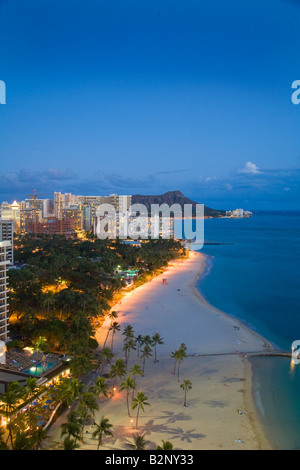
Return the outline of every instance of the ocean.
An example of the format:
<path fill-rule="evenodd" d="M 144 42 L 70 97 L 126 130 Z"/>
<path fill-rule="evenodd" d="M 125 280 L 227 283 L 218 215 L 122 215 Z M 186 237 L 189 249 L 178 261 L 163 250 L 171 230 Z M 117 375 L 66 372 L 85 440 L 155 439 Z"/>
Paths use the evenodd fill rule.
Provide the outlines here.
<path fill-rule="evenodd" d="M 300 340 L 300 303 L 299 299 L 300 287 L 300 212 L 255 212 L 251 218 L 231 219 L 205 219 L 205 243 L 216 243 L 211 245 L 205 245 L 201 250 L 207 257 L 206 269 L 196 286 L 208 302 L 224 312 L 235 317 L 267 339 L 277 348 L 290 352 L 293 340 Z M 251 358 L 253 373 L 253 392 L 263 425 L 273 446 L 279 449 L 300 449 L 300 403 L 298 391 L 300 387 L 300 365 L 293 365 L 289 358 L 271 357 Z"/>

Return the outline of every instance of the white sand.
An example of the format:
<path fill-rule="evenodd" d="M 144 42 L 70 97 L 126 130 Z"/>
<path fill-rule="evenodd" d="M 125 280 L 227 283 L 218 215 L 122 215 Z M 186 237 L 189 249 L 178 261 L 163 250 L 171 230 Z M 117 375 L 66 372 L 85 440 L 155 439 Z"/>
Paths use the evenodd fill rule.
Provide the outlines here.
<path fill-rule="evenodd" d="M 251 370 L 247 360 L 237 352 L 243 353 L 266 350 L 268 344 L 260 337 L 242 325 L 239 330 L 233 328 L 239 323 L 205 303 L 194 286 L 205 265 L 205 257 L 201 254 L 190 251 L 190 259 L 171 265 L 165 273 L 127 294 L 113 309 L 118 312 L 118 321 L 121 325 L 121 331 L 115 335 L 114 347 L 117 357 L 122 357 L 123 337 L 121 333 L 126 325 L 133 325 L 135 335 L 152 335 L 158 331 L 163 338 L 165 344 L 157 347 L 159 363 L 153 364 L 153 358 L 146 362 L 145 377 L 137 378 L 138 390 L 145 393 L 151 406 L 146 408 L 145 413 L 141 412 L 138 431 L 127 415 L 126 398 L 125 392 L 116 392 L 115 396 L 109 399 L 100 399 L 100 409 L 97 415 L 96 421 L 103 415 L 108 418 L 114 426 L 114 439 L 104 439 L 104 449 L 126 449 L 133 433 L 146 433 L 149 448 L 155 449 L 162 439 L 172 442 L 175 449 L 249 449 L 270 448 L 258 421 L 251 394 Z M 193 389 L 187 393 L 188 407 L 183 406 L 184 394 L 176 377 L 173 373 L 173 361 L 170 357 L 172 351 L 179 348 L 181 342 L 186 343 L 188 356 L 181 365 L 180 380 L 191 379 Z M 102 347 L 110 322 L 108 318 L 103 326 L 97 332 L 96 338 Z M 91 439 L 90 434 L 86 434 L 81 448 L 91 449 L 96 448 L 96 442 Z M 134 350 L 131 354 L 130 365 L 143 363 Z M 167 279 L 167 285 L 162 284 L 162 279 Z M 131 415 L 134 420 L 136 411 Z M 57 434 L 53 440 L 59 440 Z M 209 355 L 196 357 L 193 355 Z M 244 413 L 239 415 L 238 409 Z"/>

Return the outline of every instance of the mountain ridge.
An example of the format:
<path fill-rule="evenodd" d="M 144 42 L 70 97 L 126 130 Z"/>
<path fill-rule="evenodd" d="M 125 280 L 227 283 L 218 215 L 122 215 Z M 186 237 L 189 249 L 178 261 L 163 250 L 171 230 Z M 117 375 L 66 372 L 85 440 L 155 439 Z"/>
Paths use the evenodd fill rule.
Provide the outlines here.
<path fill-rule="evenodd" d="M 192 213 L 194 217 L 196 214 L 196 205 L 200 204 L 186 197 L 182 192 L 178 190 L 169 191 L 160 195 L 143 195 L 137 194 L 132 196 L 132 204 L 142 204 L 146 206 L 148 211 L 152 210 L 151 209 L 151 204 L 168 204 L 170 207 L 174 204 L 179 204 L 183 208 L 184 204 L 192 204 Z M 213 209 L 204 205 L 204 213 L 205 217 L 212 217 L 216 218 L 219 217 L 223 217 L 227 214 L 225 210 L 219 210 Z"/>

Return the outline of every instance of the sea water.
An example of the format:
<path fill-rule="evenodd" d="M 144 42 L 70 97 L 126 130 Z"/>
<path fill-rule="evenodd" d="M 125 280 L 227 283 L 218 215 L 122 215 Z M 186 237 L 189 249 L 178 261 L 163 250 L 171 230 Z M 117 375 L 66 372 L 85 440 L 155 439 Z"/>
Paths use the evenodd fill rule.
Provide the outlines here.
<path fill-rule="evenodd" d="M 300 339 L 300 303 L 299 299 L 300 287 L 300 212 L 256 212 L 251 218 L 231 219 L 205 219 L 205 243 L 213 243 L 203 247 L 201 251 L 208 257 L 206 269 L 196 286 L 208 302 L 223 311 L 236 317 L 270 341 L 276 348 L 291 352 L 292 341 Z M 300 365 L 294 365 L 289 358 L 271 357 L 252 358 L 254 394 L 262 420 L 272 444 L 279 449 L 300 449 L 300 403 L 298 390 L 300 390 Z"/>

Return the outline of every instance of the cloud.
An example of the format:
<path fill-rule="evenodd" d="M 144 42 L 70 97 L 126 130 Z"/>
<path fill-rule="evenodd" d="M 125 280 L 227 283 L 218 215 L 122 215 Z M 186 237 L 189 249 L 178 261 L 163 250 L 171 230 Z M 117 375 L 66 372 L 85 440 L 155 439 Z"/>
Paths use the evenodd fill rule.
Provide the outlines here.
<path fill-rule="evenodd" d="M 13 193 L 17 191 L 32 192 L 36 188 L 39 190 L 48 190 L 49 186 L 61 182 L 72 180 L 76 178 L 76 176 L 71 169 L 61 170 L 50 168 L 42 171 L 33 171 L 25 169 L 22 169 L 17 172 L 3 172 L 0 176 L 0 193 Z"/>
<path fill-rule="evenodd" d="M 238 170 L 238 173 L 243 174 L 255 175 L 258 174 L 262 173 L 259 169 L 256 164 L 255 164 L 250 161 L 247 161 L 243 168 Z"/>

